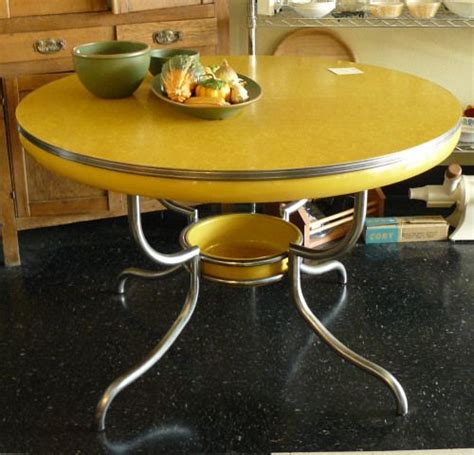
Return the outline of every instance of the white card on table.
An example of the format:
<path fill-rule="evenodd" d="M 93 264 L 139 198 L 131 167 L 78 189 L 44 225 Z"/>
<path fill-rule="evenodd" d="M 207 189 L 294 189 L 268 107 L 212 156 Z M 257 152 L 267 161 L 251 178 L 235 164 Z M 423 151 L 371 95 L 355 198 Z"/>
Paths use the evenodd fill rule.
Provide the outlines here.
<path fill-rule="evenodd" d="M 328 68 L 328 70 L 338 75 L 346 75 L 357 74 L 361 74 L 364 72 L 359 69 L 354 67 L 342 67 L 338 68 Z"/>

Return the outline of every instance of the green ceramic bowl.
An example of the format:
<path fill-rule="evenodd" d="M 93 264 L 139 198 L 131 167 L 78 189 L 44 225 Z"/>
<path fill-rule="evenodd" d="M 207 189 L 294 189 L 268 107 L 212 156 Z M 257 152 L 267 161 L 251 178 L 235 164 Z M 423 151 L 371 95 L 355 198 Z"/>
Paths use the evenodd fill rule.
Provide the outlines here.
<path fill-rule="evenodd" d="M 190 105 L 173 101 L 168 98 L 162 86 L 161 75 L 156 75 L 152 82 L 152 90 L 159 99 L 173 106 L 178 110 L 188 115 L 208 120 L 223 120 L 234 116 L 239 113 L 247 107 L 257 101 L 261 96 L 262 92 L 261 88 L 256 82 L 249 78 L 239 74 L 239 78 L 246 82 L 245 86 L 249 94 L 249 100 L 242 103 L 225 106 L 208 106 Z"/>
<path fill-rule="evenodd" d="M 163 65 L 171 58 L 177 55 L 184 55 L 191 56 L 195 57 L 196 61 L 199 61 L 200 55 L 198 51 L 189 49 L 151 49 L 151 57 L 149 70 L 151 74 L 155 76 L 160 73 Z"/>
<path fill-rule="evenodd" d="M 150 64 L 150 47 L 146 44 L 138 42 L 118 41 L 104 41 L 80 45 L 74 48 L 72 52 L 75 71 L 83 85 L 92 93 L 101 98 L 124 98 L 132 95 L 145 78 Z"/>

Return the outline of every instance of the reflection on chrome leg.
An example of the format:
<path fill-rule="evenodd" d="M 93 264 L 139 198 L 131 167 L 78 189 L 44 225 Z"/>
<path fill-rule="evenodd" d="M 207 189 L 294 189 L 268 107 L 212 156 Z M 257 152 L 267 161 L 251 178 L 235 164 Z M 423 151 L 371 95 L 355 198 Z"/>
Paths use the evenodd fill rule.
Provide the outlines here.
<path fill-rule="evenodd" d="M 182 264 L 178 265 L 165 270 L 157 271 L 151 271 L 143 269 L 137 268 L 128 268 L 122 271 L 118 276 L 118 283 L 117 290 L 118 294 L 125 294 L 125 283 L 129 277 L 137 277 L 150 280 L 153 279 L 157 279 L 174 274 L 181 270 Z"/>
<path fill-rule="evenodd" d="M 189 262 L 190 280 L 190 286 L 185 303 L 178 317 L 171 327 L 159 343 L 145 358 L 142 362 L 115 380 L 106 390 L 97 406 L 96 413 L 96 422 L 98 431 L 103 431 L 105 428 L 105 420 L 108 409 L 111 403 L 118 394 L 125 388 L 145 373 L 160 360 L 176 340 L 189 321 L 195 309 L 199 292 L 199 263 L 200 259 L 198 255 Z"/>
<path fill-rule="evenodd" d="M 296 378 L 298 372 L 304 362 L 304 358 L 308 352 L 313 346 L 316 335 L 314 332 L 311 332 L 304 346 L 300 349 L 298 353 L 291 363 L 287 378 L 287 384 Z M 347 298 L 347 286 L 340 286 L 340 291 L 341 293 L 335 305 L 325 314 L 320 318 L 323 325 L 330 325 L 345 305 Z"/>
<path fill-rule="evenodd" d="M 154 448 L 161 443 L 167 444 L 180 442 L 184 439 L 192 440 L 193 436 L 195 436 L 194 432 L 191 428 L 177 424 L 175 425 L 165 425 L 158 427 L 152 427 L 144 431 L 139 435 L 127 440 L 111 441 L 107 438 L 106 432 L 99 433 L 99 440 L 103 447 L 107 451 L 114 454 L 125 453 L 140 453 L 147 450 L 151 444 Z"/>
<path fill-rule="evenodd" d="M 311 311 L 306 302 L 301 287 L 302 258 L 292 253 L 290 256 L 290 266 L 293 294 L 295 300 L 299 311 L 305 320 L 327 345 L 331 347 L 336 353 L 346 360 L 358 367 L 370 373 L 383 382 L 389 387 L 395 398 L 397 403 L 397 413 L 404 416 L 408 411 L 408 405 L 405 393 L 401 385 L 393 375 L 378 365 L 366 359 L 348 348 L 330 333 Z M 311 266 L 313 275 L 317 266 Z M 309 265 L 303 268 L 309 271 Z M 334 265 L 328 269 L 331 270 L 335 268 Z M 319 267 L 323 268 L 325 264 L 323 264 Z"/>
<path fill-rule="evenodd" d="M 341 262 L 333 260 L 334 261 L 329 261 L 319 264 L 309 264 L 301 263 L 300 268 L 302 272 L 312 275 L 321 275 L 329 272 L 334 270 L 338 272 L 341 284 L 347 284 L 347 273 L 345 267 Z"/>
<path fill-rule="evenodd" d="M 186 205 L 182 203 L 170 200 L 159 199 L 159 202 L 166 208 L 175 212 L 183 215 L 187 217 L 189 223 L 193 223 L 197 222 L 199 218 L 198 209 Z"/>

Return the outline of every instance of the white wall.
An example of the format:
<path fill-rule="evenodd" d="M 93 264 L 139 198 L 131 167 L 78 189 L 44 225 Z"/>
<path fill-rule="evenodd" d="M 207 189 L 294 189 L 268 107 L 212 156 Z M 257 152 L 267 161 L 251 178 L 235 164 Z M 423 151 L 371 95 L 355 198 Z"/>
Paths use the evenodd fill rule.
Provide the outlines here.
<path fill-rule="evenodd" d="M 474 104 L 474 28 L 452 29 L 433 28 L 427 29 L 385 29 L 363 28 L 352 29 L 339 28 L 331 30 L 336 33 L 351 47 L 359 62 L 379 65 L 412 73 L 433 81 L 447 88 L 460 100 L 462 105 Z M 247 54 L 247 0 L 230 0 L 231 8 L 231 54 Z M 279 41 L 290 29 L 286 29 L 261 27 L 257 29 L 257 54 L 271 54 Z"/>

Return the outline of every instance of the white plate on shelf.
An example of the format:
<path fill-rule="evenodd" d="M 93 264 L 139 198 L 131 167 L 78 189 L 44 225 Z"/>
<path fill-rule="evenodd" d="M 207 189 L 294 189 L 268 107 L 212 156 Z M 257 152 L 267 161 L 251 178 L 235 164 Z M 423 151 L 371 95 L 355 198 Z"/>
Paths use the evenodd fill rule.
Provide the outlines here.
<path fill-rule="evenodd" d="M 448 9 L 453 13 L 461 17 L 470 19 L 474 19 L 474 0 L 468 1 L 470 0 L 444 0 L 443 2 Z"/>
<path fill-rule="evenodd" d="M 296 12 L 302 16 L 309 18 L 316 18 L 318 19 L 328 15 L 332 11 L 336 8 L 336 0 L 330 0 L 328 1 L 314 1 L 310 3 L 300 4 L 294 3 L 290 3 L 290 5 L 294 10 Z"/>
<path fill-rule="evenodd" d="M 465 143 L 470 143 L 474 144 L 474 126 L 466 126 L 462 125 L 461 130 L 460 142 Z"/>

